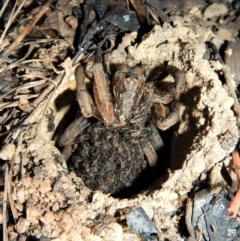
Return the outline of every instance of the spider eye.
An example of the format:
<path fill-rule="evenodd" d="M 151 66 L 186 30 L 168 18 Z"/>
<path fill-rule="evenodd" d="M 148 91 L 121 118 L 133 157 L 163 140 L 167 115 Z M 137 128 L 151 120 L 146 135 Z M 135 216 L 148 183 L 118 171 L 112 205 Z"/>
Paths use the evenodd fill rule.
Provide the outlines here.
<path fill-rule="evenodd" d="M 174 84 L 169 86 L 169 91 L 172 92 L 176 91 L 176 86 Z"/>
<path fill-rule="evenodd" d="M 125 73 L 125 78 L 130 78 L 131 77 L 131 73 Z"/>

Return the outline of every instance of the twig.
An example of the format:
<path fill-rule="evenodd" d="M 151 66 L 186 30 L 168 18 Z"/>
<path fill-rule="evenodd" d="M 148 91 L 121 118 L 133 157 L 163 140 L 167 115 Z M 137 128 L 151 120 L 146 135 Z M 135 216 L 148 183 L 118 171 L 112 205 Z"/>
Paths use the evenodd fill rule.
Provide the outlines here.
<path fill-rule="evenodd" d="M 50 85 L 39 95 L 37 99 L 32 102 L 31 104 L 33 107 L 37 107 L 40 102 L 53 90 L 56 86 L 55 82 L 58 83 L 62 80 L 64 73 L 60 73 L 55 79 L 55 80 L 50 83 L 52 84 L 48 84 Z"/>
<path fill-rule="evenodd" d="M 32 29 L 35 25 L 45 13 L 45 12 L 49 10 L 49 7 L 53 0 L 48 0 L 46 4 L 42 6 L 42 7 L 40 11 L 31 22 L 29 25 L 24 28 L 20 34 L 10 46 L 5 50 L 4 55 L 7 56 L 16 48 L 17 48 L 19 44 Z"/>
<path fill-rule="evenodd" d="M 186 205 L 186 209 L 185 222 L 188 230 L 191 237 L 195 238 L 195 235 L 194 228 L 191 221 L 193 208 L 193 203 L 191 199 L 189 198 Z"/>
<path fill-rule="evenodd" d="M 228 209 L 227 219 L 228 218 L 235 217 L 238 211 L 240 203 L 240 186 L 237 192 Z M 240 185 L 240 159 L 239 154 L 237 150 L 232 151 L 233 163 L 238 182 L 238 185 Z"/>

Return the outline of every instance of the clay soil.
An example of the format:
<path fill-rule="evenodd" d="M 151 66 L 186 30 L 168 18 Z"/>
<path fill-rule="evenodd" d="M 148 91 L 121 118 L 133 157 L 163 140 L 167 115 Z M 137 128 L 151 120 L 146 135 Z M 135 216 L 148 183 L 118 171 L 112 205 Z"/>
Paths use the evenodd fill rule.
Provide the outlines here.
<path fill-rule="evenodd" d="M 76 65 L 85 61 L 91 50 L 96 48 L 95 42 L 76 59 L 76 42 L 80 24 L 77 19 L 77 8 L 85 2 L 71 1 L 50 2 L 37 6 L 30 1 L 25 1 L 21 10 L 11 24 L 7 26 L 13 6 L 9 3 L 1 20 L 5 27 L 0 30 L 5 36 L 1 38 L 0 72 L 1 76 L 0 85 L 1 94 L 0 99 L 1 145 L 0 158 L 2 170 L 0 199 L 2 206 L 0 220 L 2 224 L 2 240 L 48 240 L 61 241 L 65 240 L 92 241 L 140 241 L 139 235 L 130 233 L 126 223 L 126 214 L 136 207 L 142 207 L 157 228 L 161 240 L 186 240 L 189 235 L 185 223 L 186 204 L 194 189 L 208 188 L 212 193 L 229 187 L 220 173 L 224 166 L 236 180 L 229 166 L 231 162 L 231 153 L 236 147 L 239 137 L 238 127 L 240 112 L 238 97 L 239 61 L 236 56 L 240 53 L 239 42 L 240 10 L 238 1 L 163 1 L 159 7 L 155 1 L 150 2 L 155 9 L 162 10 L 164 15 L 153 13 L 149 16 L 151 24 L 149 28 L 142 28 L 138 31 L 116 31 L 115 41 L 106 61 L 109 66 L 125 63 L 130 67 L 141 65 L 146 76 L 165 62 L 185 71 L 186 79 L 186 89 L 180 100 L 180 121 L 172 128 L 170 152 L 167 168 L 161 171 L 161 175 L 147 187 L 123 198 L 115 197 L 97 190 L 93 191 L 84 185 L 83 181 L 73 170 L 69 170 L 57 141 L 63 130 L 80 111 L 76 103 L 76 86 L 74 72 Z M 137 1 L 130 1 L 130 9 L 137 9 L 139 19 L 144 18 L 139 7 L 133 7 Z M 96 16 L 93 10 L 91 16 L 93 24 Z M 163 157 L 159 156 L 159 161 L 164 163 Z M 173 81 L 171 76 L 167 76 L 168 81 Z M 76 113 L 71 115 L 73 107 Z M 162 17 L 166 15 L 168 20 Z"/>

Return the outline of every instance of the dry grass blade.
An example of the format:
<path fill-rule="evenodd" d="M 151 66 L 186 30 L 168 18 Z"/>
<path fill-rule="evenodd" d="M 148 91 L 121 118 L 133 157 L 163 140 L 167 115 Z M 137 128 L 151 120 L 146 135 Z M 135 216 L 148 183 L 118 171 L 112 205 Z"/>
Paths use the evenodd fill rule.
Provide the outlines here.
<path fill-rule="evenodd" d="M 38 13 L 30 24 L 24 28 L 20 34 L 10 46 L 5 50 L 4 55 L 7 56 L 17 47 L 18 47 L 19 44 L 32 29 L 35 25 L 45 13 L 49 8 L 50 4 L 54 1 L 52 0 L 48 0 L 46 4 L 42 6 L 41 11 Z"/>
<path fill-rule="evenodd" d="M 0 96 L 0 101 L 2 101 L 2 99 L 8 95 L 16 90 L 16 88 L 14 88 L 8 92 L 7 93 Z"/>
<path fill-rule="evenodd" d="M 39 96 L 39 94 L 20 94 L 22 95 L 17 95 L 13 98 L 16 99 L 14 100 L 22 98 L 26 99 L 30 99 L 35 98 Z"/>
<path fill-rule="evenodd" d="M 19 91 L 25 89 L 27 89 L 38 86 L 45 84 L 47 80 L 51 81 L 50 79 L 46 78 L 43 79 L 38 81 L 33 81 L 29 83 L 24 84 L 18 87 L 13 89 L 5 94 L 1 96 L 0 97 L 0 101 L 9 94 L 13 92 L 14 91 Z M 4 102 L 6 103 L 1 103 L 0 106 L 0 110 L 2 107 L 6 108 L 5 106 L 12 103 L 13 102 L 7 102 L 9 103 Z"/>
<path fill-rule="evenodd" d="M 18 14 L 20 12 L 26 1 L 27 0 L 23 0 L 16 11 L 13 16 L 9 22 L 10 22 L 10 26 L 11 25 L 13 21 L 14 21 Z M 16 1 L 16 5 L 18 2 L 19 1 Z"/>
<path fill-rule="evenodd" d="M 12 198 L 12 176 L 13 168 L 16 163 L 16 159 L 20 152 L 21 151 L 23 139 L 24 131 L 19 134 L 17 143 L 17 147 L 14 153 L 11 163 L 10 169 L 7 177 L 8 179 L 7 191 L 8 193 L 8 198 L 10 206 L 15 223 L 18 217 L 18 214 L 16 209 L 15 204 Z"/>
<path fill-rule="evenodd" d="M 11 22 L 11 20 L 13 16 L 17 3 L 17 0 L 13 8 L 8 22 L 6 26 L 5 25 L 5 29 L 1 37 L 0 42 L 1 47 L 2 46 L 1 49 L 1 51 L 4 45 L 2 45 L 3 41 L 6 34 L 8 30 L 11 25 L 12 20 Z"/>
<path fill-rule="evenodd" d="M 46 81 L 44 78 L 44 80 L 34 81 L 24 84 L 23 85 L 18 87 L 17 90 L 27 89 L 30 88 L 41 85 L 47 82 Z"/>
<path fill-rule="evenodd" d="M 17 107 L 19 105 L 19 101 L 11 102 L 13 101 L 10 102 L 0 103 L 0 110 L 2 110 L 8 108 Z"/>
<path fill-rule="evenodd" d="M 0 17 L 1 19 L 2 15 L 4 12 L 9 3 L 10 0 L 6 0 L 4 3 L 4 5 L 1 10 L 0 13 Z"/>
<path fill-rule="evenodd" d="M 5 28 L 4 32 L 1 37 L 0 43 L 1 45 L 7 32 L 12 23 L 17 16 L 20 11 L 24 5 L 26 1 L 27 0 L 23 0 L 21 4 L 19 6 L 15 13 L 14 12 L 18 2 L 17 0 L 16 2 L 13 9 L 10 17 L 6 27 Z"/>
<path fill-rule="evenodd" d="M 7 209 L 8 197 L 7 193 L 8 195 L 7 189 L 8 191 L 8 180 L 9 182 L 8 173 L 9 175 L 8 170 L 8 165 L 6 165 L 5 172 L 5 180 L 4 191 L 3 208 L 3 240 L 8 241 L 7 226 Z"/>
<path fill-rule="evenodd" d="M 160 23 L 157 17 L 149 7 L 148 6 L 148 10 L 152 17 L 156 22 L 156 23 L 160 24 Z"/>

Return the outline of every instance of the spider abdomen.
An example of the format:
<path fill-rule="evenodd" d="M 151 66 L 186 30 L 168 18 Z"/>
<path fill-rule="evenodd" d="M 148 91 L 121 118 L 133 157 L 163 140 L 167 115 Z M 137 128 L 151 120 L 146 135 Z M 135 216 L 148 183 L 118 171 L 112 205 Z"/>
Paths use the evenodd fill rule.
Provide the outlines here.
<path fill-rule="evenodd" d="M 147 167 L 147 162 L 142 149 L 144 145 L 144 140 L 148 138 L 151 134 L 148 128 L 140 128 L 136 125 L 127 125 L 123 127 L 113 128 L 115 127 L 107 127 L 102 123 L 95 123 L 89 127 L 78 136 L 76 141 L 77 143 L 77 147 L 74 152 L 69 161 L 69 168 L 75 172 L 82 179 L 86 186 L 92 190 L 99 190 L 105 193 L 115 194 L 129 187 L 140 175 Z"/>

